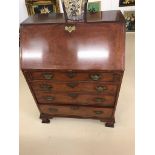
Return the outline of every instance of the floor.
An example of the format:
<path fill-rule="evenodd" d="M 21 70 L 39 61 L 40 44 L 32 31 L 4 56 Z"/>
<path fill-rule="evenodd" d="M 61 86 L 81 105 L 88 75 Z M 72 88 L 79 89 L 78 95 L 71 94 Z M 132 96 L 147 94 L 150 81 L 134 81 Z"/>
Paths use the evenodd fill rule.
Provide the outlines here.
<path fill-rule="evenodd" d="M 39 118 L 39 113 L 34 101 L 23 76 L 20 72 L 20 155 L 134 155 L 134 52 L 135 54 L 134 47 L 135 37 L 134 33 L 128 33 L 126 37 L 126 70 L 124 76 L 122 85 L 119 97 L 118 104 L 115 116 L 116 118 L 115 128 L 108 128 L 104 126 L 104 123 L 97 120 L 85 119 L 60 118 L 56 118 L 52 119 L 50 124 L 42 124 Z"/>

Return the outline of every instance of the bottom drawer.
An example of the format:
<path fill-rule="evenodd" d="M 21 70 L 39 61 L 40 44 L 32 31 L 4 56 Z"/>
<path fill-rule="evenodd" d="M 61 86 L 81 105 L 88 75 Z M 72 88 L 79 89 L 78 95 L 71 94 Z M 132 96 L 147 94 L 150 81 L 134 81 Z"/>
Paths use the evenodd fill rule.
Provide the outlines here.
<path fill-rule="evenodd" d="M 59 116 L 67 116 L 65 117 L 69 116 L 82 117 L 87 118 L 91 117 L 89 118 L 110 118 L 112 116 L 113 110 L 112 108 L 98 108 L 94 107 L 80 106 L 63 106 L 47 105 L 39 105 L 41 112 L 48 115 Z"/>

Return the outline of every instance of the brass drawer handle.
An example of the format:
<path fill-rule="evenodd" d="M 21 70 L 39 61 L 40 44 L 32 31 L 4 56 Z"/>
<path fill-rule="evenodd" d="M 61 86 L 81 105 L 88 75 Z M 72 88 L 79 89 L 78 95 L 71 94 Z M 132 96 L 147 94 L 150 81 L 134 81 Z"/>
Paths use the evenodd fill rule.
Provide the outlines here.
<path fill-rule="evenodd" d="M 102 102 L 106 101 L 105 100 L 105 98 L 95 98 L 95 101 L 99 103 Z"/>
<path fill-rule="evenodd" d="M 106 86 L 97 86 L 96 88 L 97 92 L 103 92 L 108 89 L 107 88 Z"/>
<path fill-rule="evenodd" d="M 54 108 L 48 108 L 48 111 L 51 112 L 58 112 L 58 109 Z"/>
<path fill-rule="evenodd" d="M 48 96 L 44 98 L 48 101 L 54 101 L 55 99 L 56 98 L 52 96 Z"/>
<path fill-rule="evenodd" d="M 67 95 L 73 98 L 73 99 L 78 97 L 78 94 L 74 93 L 70 93 Z"/>
<path fill-rule="evenodd" d="M 79 108 L 79 106 L 71 106 L 69 107 L 73 110 L 78 110 Z"/>
<path fill-rule="evenodd" d="M 51 73 L 44 73 L 42 74 L 45 79 L 49 80 L 53 79 L 54 75 Z"/>
<path fill-rule="evenodd" d="M 73 88 L 77 86 L 78 84 L 79 83 L 72 82 L 70 83 L 68 83 L 67 86 L 71 88 Z"/>
<path fill-rule="evenodd" d="M 105 112 L 96 110 L 93 112 L 97 115 L 103 114 Z"/>
<path fill-rule="evenodd" d="M 95 74 L 91 74 L 90 77 L 93 81 L 98 81 L 101 77 L 101 75 L 96 73 Z"/>
<path fill-rule="evenodd" d="M 73 31 L 77 30 L 76 29 L 75 25 L 69 25 L 71 26 L 67 25 L 69 26 L 65 26 L 65 30 L 69 32 L 70 33 Z"/>
<path fill-rule="evenodd" d="M 67 74 L 68 77 L 70 78 L 74 78 L 76 75 L 76 73 L 71 71 L 70 70 Z"/>
<path fill-rule="evenodd" d="M 40 86 L 42 91 L 51 91 L 53 87 L 50 85 L 44 84 Z"/>

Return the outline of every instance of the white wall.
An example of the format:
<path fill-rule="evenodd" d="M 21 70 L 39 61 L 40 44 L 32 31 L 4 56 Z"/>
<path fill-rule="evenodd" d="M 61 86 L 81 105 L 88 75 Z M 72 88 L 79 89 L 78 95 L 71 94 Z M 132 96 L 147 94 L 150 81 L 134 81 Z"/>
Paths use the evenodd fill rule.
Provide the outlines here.
<path fill-rule="evenodd" d="M 126 10 L 134 10 L 135 8 L 135 6 L 121 7 L 119 7 L 119 0 L 99 0 L 101 1 L 101 9 L 102 11 L 113 10 L 121 10 L 122 12 Z M 90 2 L 96 1 L 100 1 L 98 0 L 87 0 Z"/>
<path fill-rule="evenodd" d="M 123 12 L 125 10 L 135 10 L 135 6 L 127 7 L 119 7 L 119 0 L 101 0 L 101 9 L 102 11 L 111 10 L 121 10 Z M 19 21 L 20 23 L 28 17 L 28 16 L 25 4 L 25 0 L 19 0 Z M 87 0 L 90 2 L 95 1 L 99 1 L 97 0 Z M 62 13 L 62 6 L 60 6 L 60 10 Z M 58 1 L 61 2 L 61 0 Z"/>
<path fill-rule="evenodd" d="M 19 23 L 20 23 L 28 17 L 27 8 L 26 10 L 25 0 L 19 0 Z"/>

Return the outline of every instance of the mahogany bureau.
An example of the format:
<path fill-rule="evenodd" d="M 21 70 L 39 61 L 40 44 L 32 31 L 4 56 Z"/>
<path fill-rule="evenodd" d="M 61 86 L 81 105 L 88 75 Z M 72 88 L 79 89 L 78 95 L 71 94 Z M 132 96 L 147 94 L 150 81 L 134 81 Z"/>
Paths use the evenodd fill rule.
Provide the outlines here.
<path fill-rule="evenodd" d="M 49 123 L 51 118 L 56 117 L 90 118 L 94 119 L 98 119 L 104 122 L 106 127 L 114 127 L 115 120 L 114 116 L 122 80 L 125 63 L 125 23 L 123 15 L 120 11 L 106 11 L 93 14 L 87 14 L 85 22 L 72 22 L 66 23 L 63 14 L 34 15 L 25 20 L 20 27 L 20 58 L 21 68 L 35 101 L 40 113 L 40 118 L 42 119 L 42 123 Z"/>

